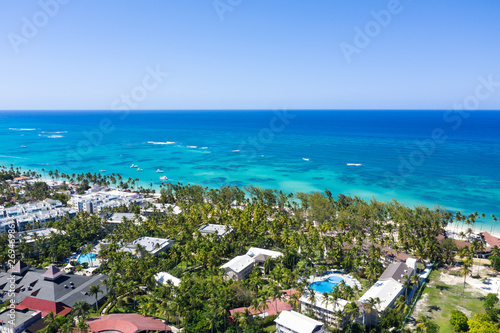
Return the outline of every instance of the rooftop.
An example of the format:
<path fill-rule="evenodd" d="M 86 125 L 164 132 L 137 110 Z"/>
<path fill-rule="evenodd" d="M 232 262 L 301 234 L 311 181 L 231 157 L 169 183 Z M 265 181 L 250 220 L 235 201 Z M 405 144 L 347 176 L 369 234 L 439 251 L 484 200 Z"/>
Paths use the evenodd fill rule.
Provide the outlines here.
<path fill-rule="evenodd" d="M 162 238 L 148 237 L 142 237 L 135 240 L 131 243 L 126 245 L 122 250 L 135 254 L 137 244 L 141 246 L 148 252 L 152 254 L 155 254 L 163 250 L 172 246 L 175 241 L 167 239 Z"/>
<path fill-rule="evenodd" d="M 158 283 L 165 284 L 168 282 L 166 281 L 170 281 L 172 282 L 174 286 L 178 287 L 181 281 L 181 280 L 166 272 L 161 272 L 155 275 L 155 279 Z"/>
<path fill-rule="evenodd" d="M 229 268 L 235 272 L 238 273 L 242 271 L 248 267 L 253 265 L 254 264 L 254 260 L 250 257 L 247 255 L 240 255 L 242 256 L 237 256 L 235 257 L 225 264 L 220 267 L 223 268 Z"/>
<path fill-rule="evenodd" d="M 413 273 L 413 269 L 409 267 L 404 263 L 399 262 L 397 263 L 393 263 L 387 266 L 387 267 L 380 277 L 379 276 L 379 281 L 387 280 L 388 279 L 392 279 L 398 282 L 403 283 L 405 279 L 404 276 L 406 275 L 408 279 Z"/>
<path fill-rule="evenodd" d="M 91 332 L 110 332 L 133 333 L 141 331 L 171 332 L 171 328 L 160 320 L 150 317 L 143 316 L 139 314 L 132 313 L 128 314 L 111 314 L 98 317 L 87 320 L 87 322 L 90 327 Z"/>
<path fill-rule="evenodd" d="M 318 332 L 319 328 L 323 327 L 323 323 L 301 314 L 294 311 L 283 311 L 275 320 L 276 323 L 285 327 L 289 328 L 293 328 L 293 331 L 300 333 L 307 333 Z"/>
<path fill-rule="evenodd" d="M 378 281 L 358 300 L 364 303 L 371 298 L 375 299 L 377 298 L 381 301 L 376 307 L 379 312 L 381 312 L 385 310 L 403 290 L 403 285 L 390 279 L 383 281 Z"/>
<path fill-rule="evenodd" d="M 203 226 L 198 230 L 203 234 L 209 234 L 216 233 L 220 236 L 222 236 L 231 231 L 231 227 L 224 225 L 212 224 L 208 224 Z"/>

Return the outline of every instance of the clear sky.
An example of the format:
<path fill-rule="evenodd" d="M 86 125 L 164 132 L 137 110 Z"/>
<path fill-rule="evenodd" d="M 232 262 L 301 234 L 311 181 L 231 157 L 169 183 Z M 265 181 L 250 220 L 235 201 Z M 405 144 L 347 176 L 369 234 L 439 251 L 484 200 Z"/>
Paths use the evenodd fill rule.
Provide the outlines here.
<path fill-rule="evenodd" d="M 389 1 L 367 0 L 159 0 L 130 1 L 116 0 L 53 0 L 30 1 L 3 0 L 0 15 L 0 109 L 105 109 L 127 107 L 134 109 L 387 109 L 449 109 L 475 95 L 481 79 L 493 81 L 488 87 L 491 91 L 476 107 L 483 109 L 500 109 L 500 75 L 500 0 L 393 0 Z"/>

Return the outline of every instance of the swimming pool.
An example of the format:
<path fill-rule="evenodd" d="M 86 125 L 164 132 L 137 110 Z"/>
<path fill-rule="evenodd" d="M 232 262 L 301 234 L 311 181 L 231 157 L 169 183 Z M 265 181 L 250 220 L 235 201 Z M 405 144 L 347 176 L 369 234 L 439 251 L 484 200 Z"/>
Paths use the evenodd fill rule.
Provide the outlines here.
<path fill-rule="evenodd" d="M 95 261 L 96 256 L 97 255 L 92 253 L 88 253 L 84 255 L 80 255 L 77 260 L 77 262 L 81 264 L 82 263 L 90 263 L 91 261 Z"/>
<path fill-rule="evenodd" d="M 341 281 L 345 280 L 341 277 L 337 276 L 331 276 L 326 279 L 322 281 L 317 281 L 310 284 L 310 288 L 311 288 L 320 293 L 324 293 L 325 292 L 330 293 L 336 285 L 338 285 Z"/>

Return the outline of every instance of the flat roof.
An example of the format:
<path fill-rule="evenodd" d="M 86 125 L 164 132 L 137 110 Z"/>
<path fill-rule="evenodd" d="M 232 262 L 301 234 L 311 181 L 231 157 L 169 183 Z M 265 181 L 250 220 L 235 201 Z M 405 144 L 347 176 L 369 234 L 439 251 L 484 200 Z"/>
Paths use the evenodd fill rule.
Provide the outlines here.
<path fill-rule="evenodd" d="M 383 281 L 377 281 L 358 301 L 365 303 L 371 298 L 375 299 L 377 298 L 381 301 L 376 307 L 379 312 L 384 311 L 395 299 L 400 294 L 403 289 L 403 284 L 399 283 L 392 280 L 387 280 Z"/>
<path fill-rule="evenodd" d="M 199 229 L 200 232 L 212 234 L 212 233 L 216 233 L 220 236 L 222 236 L 231 230 L 231 228 L 230 227 L 225 225 L 211 224 L 206 224 Z"/>
<path fill-rule="evenodd" d="M 240 255 L 242 256 L 237 256 L 235 257 L 225 264 L 220 267 L 223 268 L 229 268 L 235 272 L 239 273 L 248 267 L 254 264 L 255 262 L 252 258 L 247 255 Z"/>
<path fill-rule="evenodd" d="M 15 317 L 14 322 L 15 320 L 16 327 L 29 320 L 34 316 L 39 313 L 39 311 L 31 310 L 23 310 L 15 309 Z M 11 319 L 10 315 L 9 317 L 11 309 L 6 309 L 6 310 L 0 313 L 0 322 L 2 323 L 6 323 L 13 319 Z"/>
<path fill-rule="evenodd" d="M 301 314 L 296 312 L 292 310 L 293 311 L 283 311 L 275 320 L 276 323 L 285 327 L 290 328 L 297 332 L 302 333 L 310 333 L 314 331 L 319 327 L 323 327 L 323 323 Z"/>

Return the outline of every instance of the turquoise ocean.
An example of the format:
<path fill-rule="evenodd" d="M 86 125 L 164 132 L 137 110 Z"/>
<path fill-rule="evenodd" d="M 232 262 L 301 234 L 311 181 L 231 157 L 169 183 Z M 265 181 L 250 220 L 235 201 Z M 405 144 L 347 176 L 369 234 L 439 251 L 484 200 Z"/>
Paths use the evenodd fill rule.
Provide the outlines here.
<path fill-rule="evenodd" d="M 169 111 L 118 112 L 46 111 L 0 112 L 0 164 L 47 172 L 57 170 L 64 173 L 99 172 L 103 174 L 119 173 L 125 178 L 140 178 L 141 185 L 159 187 L 162 174 L 171 181 L 214 187 L 225 185 L 252 185 L 292 192 L 330 191 L 334 194 L 356 195 L 364 199 L 390 200 L 394 198 L 410 206 L 422 204 L 431 207 L 438 204 L 452 211 L 473 212 L 500 215 L 500 111 L 455 112 L 451 111 L 350 111 L 276 110 L 272 111 Z M 129 167 L 136 164 L 142 171 Z M 159 168 L 165 173 L 156 173 Z"/>

